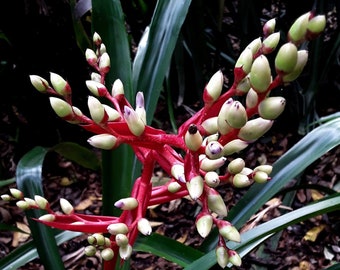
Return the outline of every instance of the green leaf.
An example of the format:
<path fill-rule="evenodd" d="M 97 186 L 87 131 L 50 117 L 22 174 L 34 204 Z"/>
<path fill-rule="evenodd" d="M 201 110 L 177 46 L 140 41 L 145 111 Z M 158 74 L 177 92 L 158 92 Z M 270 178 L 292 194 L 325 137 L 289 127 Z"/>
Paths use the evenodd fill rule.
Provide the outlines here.
<path fill-rule="evenodd" d="M 11 179 L 1 180 L 0 181 L 0 188 L 7 186 L 11 184 L 15 183 L 16 179 L 15 181 L 15 178 L 9 178 Z"/>
<path fill-rule="evenodd" d="M 185 245 L 177 241 L 159 234 L 153 233 L 152 235 L 145 237 L 139 237 L 135 243 L 134 250 L 138 251 L 147 252 L 151 253 L 160 257 L 162 257 L 183 267 L 187 266 L 188 264 L 205 254 L 196 249 Z"/>
<path fill-rule="evenodd" d="M 139 91 L 143 91 L 145 99 L 145 105 L 147 113 L 147 122 L 150 123 L 154 114 L 165 76 L 169 68 L 172 56 L 178 37 L 181 28 L 189 8 L 191 1 L 185 0 L 174 0 L 170 1 L 158 1 L 149 28 L 144 45 L 139 46 L 133 65 L 133 85 L 135 92 Z"/>
<path fill-rule="evenodd" d="M 40 147 L 35 147 L 21 158 L 18 164 L 16 171 L 16 179 L 18 188 L 23 192 L 25 197 L 33 198 L 36 195 L 43 196 L 42 181 L 42 167 L 45 156 L 48 152 L 47 149 Z M 47 269 L 64 269 L 64 266 L 60 256 L 58 247 L 54 238 L 54 233 L 52 229 L 31 219 L 34 218 L 38 218 L 45 213 L 45 211 L 39 210 L 27 210 L 25 211 L 33 239 L 41 260 L 46 270 Z"/>
<path fill-rule="evenodd" d="M 95 171 L 99 171 L 101 167 L 100 161 L 97 155 L 92 151 L 76 143 L 70 142 L 64 142 L 58 144 L 51 148 L 51 149 L 67 159 L 75 162 L 80 165 L 84 167 Z"/>

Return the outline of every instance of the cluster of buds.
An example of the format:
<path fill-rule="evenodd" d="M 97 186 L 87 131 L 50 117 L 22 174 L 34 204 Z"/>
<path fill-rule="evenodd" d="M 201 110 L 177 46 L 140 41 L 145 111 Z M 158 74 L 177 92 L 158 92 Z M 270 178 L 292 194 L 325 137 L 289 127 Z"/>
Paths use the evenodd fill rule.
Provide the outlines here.
<path fill-rule="evenodd" d="M 275 19 L 268 21 L 263 27 L 264 37 L 255 39 L 242 52 L 236 62 L 234 70 L 234 81 L 230 89 L 223 93 L 223 74 L 218 70 L 211 78 L 204 89 L 203 95 L 204 107 L 179 127 L 178 134 L 168 134 L 161 130 L 148 126 L 146 122 L 143 92 L 137 92 L 135 108 L 125 99 L 123 83 L 118 79 L 113 83 L 111 92 L 105 87 L 105 77 L 110 68 L 110 59 L 99 35 L 96 32 L 92 38 L 97 50 L 88 49 L 85 54 L 88 64 L 96 70 L 91 74 L 91 80 L 85 82 L 92 95 L 88 99 L 89 116 L 84 115 L 78 108 L 72 105 L 72 90 L 67 81 L 55 73 L 50 73 L 50 83 L 42 77 L 35 75 L 30 76 L 33 86 L 42 93 L 51 95 L 50 102 L 53 109 L 58 116 L 70 123 L 79 125 L 95 135 L 88 139 L 89 144 L 100 149 L 111 150 L 123 143 L 131 145 L 143 166 L 142 174 L 135 182 L 130 197 L 121 199 L 114 204 L 123 211 L 119 217 L 111 217 L 83 215 L 75 213 L 71 204 L 64 199 L 59 200 L 63 214 L 54 212 L 50 209 L 47 200 L 38 196 L 34 200 L 26 198 L 18 190 L 11 190 L 11 195 L 2 195 L 3 200 L 18 199 L 18 206 L 23 209 L 41 208 L 48 212 L 37 221 L 56 228 L 83 232 L 91 234 L 88 239 L 89 246 L 85 248 L 85 253 L 90 256 L 100 250 L 105 266 L 112 267 L 118 258 L 125 260 L 130 257 L 138 233 L 149 235 L 153 232 L 149 222 L 145 217 L 148 207 L 187 196 L 201 204 L 201 210 L 196 219 L 197 231 L 203 238 L 207 237 L 214 226 L 219 230 L 219 240 L 216 249 L 217 262 L 223 268 L 228 264 L 239 266 L 242 261 L 237 252 L 227 248 L 226 241 L 241 242 L 241 236 L 236 228 L 226 220 L 228 209 L 216 188 L 223 184 L 229 184 L 236 188 L 249 187 L 253 182 L 264 183 L 270 180 L 271 165 L 261 164 L 252 169 L 247 167 L 243 159 L 232 157 L 265 134 L 284 110 L 286 101 L 283 97 L 271 96 L 271 90 L 294 80 L 300 75 L 307 61 L 308 55 L 307 50 L 298 50 L 301 44 L 319 35 L 325 27 L 325 16 L 317 16 L 311 11 L 297 19 L 290 29 L 288 35 L 288 41 L 279 48 L 280 33 L 275 31 Z M 170 180 L 162 186 L 152 187 L 151 180 L 156 163 L 170 176 Z M 267 56 L 276 51 L 274 77 Z M 107 100 L 112 106 L 101 103 L 99 97 Z"/>

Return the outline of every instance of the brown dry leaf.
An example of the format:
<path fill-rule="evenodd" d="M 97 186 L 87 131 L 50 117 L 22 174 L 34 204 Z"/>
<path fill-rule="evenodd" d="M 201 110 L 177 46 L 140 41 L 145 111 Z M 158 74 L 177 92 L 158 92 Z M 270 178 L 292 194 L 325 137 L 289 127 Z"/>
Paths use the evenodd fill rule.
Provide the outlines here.
<path fill-rule="evenodd" d="M 306 195 L 304 191 L 305 190 L 299 190 L 296 195 L 297 195 L 297 199 L 302 203 L 304 203 L 306 200 Z"/>
<path fill-rule="evenodd" d="M 303 238 L 304 240 L 314 242 L 319 234 L 321 233 L 319 232 L 322 232 L 325 227 L 325 225 L 321 225 L 314 227 L 307 232 Z"/>
<path fill-rule="evenodd" d="M 316 201 L 321 199 L 325 196 L 323 195 L 318 191 L 316 190 L 311 190 L 311 195 L 313 200 Z"/>
<path fill-rule="evenodd" d="M 90 196 L 90 197 L 82 201 L 76 206 L 75 205 L 75 210 L 79 211 L 87 209 L 87 208 L 93 204 L 94 203 L 92 202 L 97 200 L 97 197 L 93 196 Z"/>
<path fill-rule="evenodd" d="M 177 241 L 183 244 L 183 242 L 184 244 L 188 236 L 188 232 L 185 232 L 185 234 L 183 234 L 180 238 L 176 239 Z"/>
<path fill-rule="evenodd" d="M 164 224 L 164 222 L 150 221 L 151 228 L 152 227 L 157 227 L 163 224 Z"/>
<path fill-rule="evenodd" d="M 305 261 L 301 261 L 299 264 L 299 269 L 302 270 L 312 270 L 313 268 L 310 262 L 303 260 Z"/>
<path fill-rule="evenodd" d="M 16 247 L 20 244 L 18 243 L 25 242 L 30 236 L 30 230 L 28 226 L 24 223 L 18 222 L 16 222 L 16 226 L 20 229 L 28 233 L 16 232 L 13 233 L 12 247 Z"/>

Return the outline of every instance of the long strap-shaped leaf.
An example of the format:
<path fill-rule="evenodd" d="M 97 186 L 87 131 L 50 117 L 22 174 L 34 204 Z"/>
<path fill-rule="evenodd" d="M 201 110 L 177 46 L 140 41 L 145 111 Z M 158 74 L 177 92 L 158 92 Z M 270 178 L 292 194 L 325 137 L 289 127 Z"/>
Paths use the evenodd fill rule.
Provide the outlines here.
<path fill-rule="evenodd" d="M 34 242 L 41 260 L 46 270 L 52 269 L 50 270 L 64 269 L 63 263 L 59 254 L 59 250 L 54 237 L 54 233 L 53 229 L 32 220 L 32 218 L 38 218 L 45 213 L 41 210 L 26 210 L 26 214 Z M 39 147 L 35 147 L 22 158 L 19 162 L 16 171 L 16 179 L 18 188 L 23 192 L 25 197 L 34 198 L 34 195 L 38 195 L 43 196 L 42 181 L 42 167 L 45 156 L 48 152 L 45 148 Z"/>
<path fill-rule="evenodd" d="M 150 123 L 157 105 L 158 99 L 167 70 L 169 69 L 170 63 L 180 30 L 187 14 L 191 1 L 187 0 L 171 0 L 167 1 L 158 1 L 155 11 L 153 15 L 145 45 L 139 47 L 133 66 L 133 86 L 135 91 L 143 91 L 145 99 L 145 103 L 147 112 L 147 122 Z"/>

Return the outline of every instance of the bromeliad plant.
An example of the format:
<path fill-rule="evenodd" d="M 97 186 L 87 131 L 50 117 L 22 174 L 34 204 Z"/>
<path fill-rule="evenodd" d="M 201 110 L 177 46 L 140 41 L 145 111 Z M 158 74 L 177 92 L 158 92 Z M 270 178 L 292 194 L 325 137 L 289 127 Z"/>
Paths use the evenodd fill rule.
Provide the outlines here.
<path fill-rule="evenodd" d="M 100 149 L 111 150 L 122 144 L 129 144 L 143 166 L 141 176 L 136 179 L 129 197 L 118 200 L 114 206 L 122 210 L 121 216 L 99 216 L 79 214 L 68 201 L 62 198 L 60 204 L 63 213 L 55 212 L 45 198 L 38 196 L 29 199 L 19 190 L 11 188 L 11 195 L 2 195 L 4 200 L 18 199 L 17 205 L 23 209 L 41 209 L 48 212 L 36 220 L 48 226 L 64 230 L 76 231 L 91 234 L 88 238 L 89 245 L 85 249 L 85 254 L 91 256 L 99 250 L 104 261 L 104 269 L 114 269 L 117 261 L 129 259 L 139 233 L 150 236 L 152 229 L 146 217 L 148 207 L 188 196 L 202 206 L 196 218 L 197 231 L 204 238 L 208 236 L 214 226 L 218 229 L 218 239 L 215 251 L 218 264 L 223 268 L 229 264 L 241 266 L 241 258 L 236 251 L 227 247 L 226 241 L 240 242 L 241 238 L 237 229 L 231 223 L 224 219 L 228 214 L 228 208 L 216 188 L 227 183 L 236 188 L 249 187 L 253 182 L 264 183 L 270 180 L 272 166 L 264 164 L 249 169 L 242 158 L 231 159 L 236 154 L 265 134 L 272 126 L 276 118 L 283 112 L 286 103 L 285 98 L 271 95 L 272 90 L 296 79 L 301 73 L 308 60 L 308 52 L 304 49 L 299 49 L 301 44 L 315 38 L 323 31 L 326 22 L 324 16 L 308 12 L 297 19 L 288 32 L 288 42 L 277 49 L 280 39 L 280 33 L 275 31 L 275 19 L 268 21 L 263 28 L 263 39 L 259 38 L 250 43 L 240 55 L 234 67 L 234 81 L 230 89 L 223 93 L 223 75 L 221 71 L 217 71 L 206 85 L 203 94 L 204 107 L 179 127 L 177 134 L 168 134 L 162 130 L 147 125 L 143 92 L 137 92 L 135 106 L 131 105 L 124 95 L 124 86 L 118 78 L 114 83 L 110 92 L 105 85 L 105 79 L 110 69 L 110 58 L 98 32 L 93 35 L 95 50 L 87 49 L 85 55 L 88 63 L 95 70 L 85 85 L 92 94 L 88 99 L 89 117 L 73 105 L 71 85 L 58 74 L 50 73 L 50 83 L 42 77 L 35 75 L 29 76 L 33 85 L 41 93 L 50 95 L 50 104 L 57 115 L 69 123 L 77 125 L 95 134 L 88 139 L 89 144 Z M 153 186 L 151 180 L 156 165 L 161 167 L 170 177 L 169 181 L 161 186 Z M 275 74 L 272 75 L 271 68 L 267 55 L 277 51 L 275 58 Z"/>

